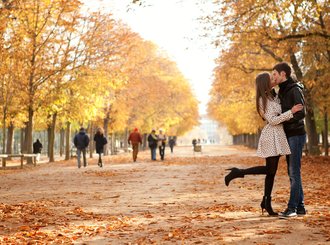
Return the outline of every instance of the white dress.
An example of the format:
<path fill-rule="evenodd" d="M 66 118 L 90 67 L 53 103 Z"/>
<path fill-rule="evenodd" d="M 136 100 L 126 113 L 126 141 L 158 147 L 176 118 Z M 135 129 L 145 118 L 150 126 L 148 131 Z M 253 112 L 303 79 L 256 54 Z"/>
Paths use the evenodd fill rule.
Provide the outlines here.
<path fill-rule="evenodd" d="M 282 122 L 286 121 L 294 117 L 291 110 L 289 110 L 283 113 L 282 112 L 279 98 L 276 96 L 274 100 L 268 99 L 265 111 L 263 108 L 261 98 L 260 99 L 260 108 L 261 113 L 264 112 L 263 115 L 264 118 L 267 122 L 267 124 L 262 130 L 258 145 L 257 154 L 258 157 L 267 158 L 267 157 L 283 155 L 287 155 L 291 154 L 290 150 L 285 133 L 283 127 Z"/>

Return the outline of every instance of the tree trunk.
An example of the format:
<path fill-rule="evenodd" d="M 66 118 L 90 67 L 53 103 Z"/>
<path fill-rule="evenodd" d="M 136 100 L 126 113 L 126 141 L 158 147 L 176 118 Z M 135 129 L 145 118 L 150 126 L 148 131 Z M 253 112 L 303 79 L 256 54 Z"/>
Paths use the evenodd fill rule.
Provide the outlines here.
<path fill-rule="evenodd" d="M 72 123 L 68 122 L 66 124 L 66 137 L 65 135 L 66 139 L 65 152 L 65 160 L 69 160 L 70 158 L 71 141 L 70 138 L 71 140 L 71 124 Z"/>
<path fill-rule="evenodd" d="M 25 151 L 26 153 L 31 154 L 33 153 L 32 147 L 33 141 L 32 132 L 33 134 L 33 118 L 34 112 L 31 104 L 29 107 L 28 112 L 28 120 L 29 118 L 27 125 L 25 137 L 25 147 L 26 145 Z M 27 164 L 33 164 L 32 158 L 27 158 Z"/>
<path fill-rule="evenodd" d="M 90 158 L 93 158 L 94 144 L 93 136 L 94 130 L 93 130 L 94 128 L 92 120 L 90 123 L 90 128 L 89 132 L 90 136 L 89 135 L 90 139 L 89 148 L 90 154 Z"/>
<path fill-rule="evenodd" d="M 108 135 L 108 129 L 109 121 L 109 117 L 105 117 L 107 118 L 104 118 L 104 136 L 108 139 L 108 143 L 105 145 L 104 150 L 104 156 L 110 155 L 109 154 L 109 149 L 110 141 Z"/>
<path fill-rule="evenodd" d="M 63 156 L 64 152 L 64 145 L 65 135 L 65 131 L 62 127 L 60 130 L 60 152 L 59 152 L 61 157 Z"/>
<path fill-rule="evenodd" d="M 319 155 L 320 153 L 319 146 L 318 148 L 319 139 L 316 128 L 316 123 L 314 115 L 314 111 L 312 105 L 311 97 L 309 92 L 308 91 L 305 93 L 306 107 L 306 115 L 305 120 L 306 124 L 306 128 L 308 139 L 307 147 L 309 155 Z"/>
<path fill-rule="evenodd" d="M 25 136 L 25 128 L 21 128 L 20 139 L 20 147 L 21 153 L 23 153 L 25 149 L 24 146 L 25 148 L 25 138 L 24 140 Z"/>
<path fill-rule="evenodd" d="M 111 155 L 115 155 L 116 154 L 115 149 L 115 134 L 113 131 L 111 134 Z"/>
<path fill-rule="evenodd" d="M 324 147 L 325 156 L 329 156 L 329 149 L 328 132 L 328 114 L 326 109 L 328 108 L 325 108 L 324 119 Z"/>
<path fill-rule="evenodd" d="M 318 145 L 318 135 L 316 129 L 316 124 L 314 114 L 312 97 L 309 91 L 309 90 L 306 89 L 304 95 L 305 93 L 306 114 L 305 118 L 307 135 L 308 139 L 307 147 L 308 149 L 308 153 L 312 155 L 319 155 L 320 153 Z M 290 50 L 290 60 L 294 71 L 299 81 L 302 81 L 303 77 L 303 74 L 298 62 L 295 54 L 293 50 Z"/>
<path fill-rule="evenodd" d="M 128 140 L 129 134 L 128 133 L 128 129 L 126 126 L 125 130 L 124 139 L 124 151 L 127 152 L 128 152 Z"/>
<path fill-rule="evenodd" d="M 11 122 L 8 128 L 7 142 L 6 153 L 8 154 L 12 154 L 13 137 L 14 133 L 14 126 Z"/>
<path fill-rule="evenodd" d="M 3 118 L 2 122 L 3 120 L 2 124 L 3 128 L 2 127 L 3 131 L 2 133 L 3 137 L 3 141 L 2 143 L 3 149 L 2 153 L 5 154 L 6 150 L 6 146 L 5 148 L 6 144 L 6 113 L 7 115 L 6 111 L 6 107 L 4 105 L 3 113 L 3 117 L 2 120 Z"/>
<path fill-rule="evenodd" d="M 47 129 L 47 156 L 50 157 L 50 148 L 51 142 L 50 144 L 51 138 L 51 134 L 52 128 L 51 130 L 51 125 L 49 125 Z"/>
<path fill-rule="evenodd" d="M 55 160 L 54 148 L 55 138 L 56 125 L 57 113 L 54 113 L 52 116 L 52 123 L 50 129 L 49 145 L 48 150 L 49 148 L 49 162 L 54 162 Z"/>

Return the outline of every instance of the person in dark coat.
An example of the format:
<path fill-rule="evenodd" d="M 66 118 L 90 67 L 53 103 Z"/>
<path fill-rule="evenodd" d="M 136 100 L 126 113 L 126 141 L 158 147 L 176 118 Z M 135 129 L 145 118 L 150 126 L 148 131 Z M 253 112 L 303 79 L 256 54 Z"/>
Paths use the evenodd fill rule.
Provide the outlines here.
<path fill-rule="evenodd" d="M 149 135 L 147 141 L 148 139 L 148 144 L 151 151 L 151 160 L 156 160 L 156 153 L 158 138 L 156 134 L 155 135 L 156 131 L 156 130 L 153 129 Z"/>
<path fill-rule="evenodd" d="M 194 149 L 197 144 L 197 140 L 194 138 L 192 141 L 192 142 L 193 147 Z"/>
<path fill-rule="evenodd" d="M 95 145 L 96 151 L 99 155 L 98 164 L 99 167 L 103 167 L 102 159 L 101 156 L 104 150 L 104 146 L 107 144 L 107 140 L 105 136 L 104 135 L 102 128 L 99 127 L 97 130 L 96 134 L 94 136 Z"/>
<path fill-rule="evenodd" d="M 78 168 L 82 167 L 81 166 L 81 154 L 82 152 L 84 167 L 88 166 L 87 165 L 86 154 L 86 148 L 88 147 L 89 143 L 89 138 L 87 134 L 86 135 L 85 130 L 82 126 L 82 128 L 80 128 L 79 133 L 75 135 L 73 142 L 75 146 L 77 149 L 77 158 Z"/>
<path fill-rule="evenodd" d="M 169 141 L 169 145 L 171 150 L 171 153 L 173 153 L 173 149 L 175 145 L 175 141 L 174 137 L 171 137 Z"/>
<path fill-rule="evenodd" d="M 36 142 L 33 143 L 33 154 L 37 154 L 36 161 L 39 162 L 42 148 L 43 148 L 43 146 L 39 140 L 38 138 L 36 141 Z"/>

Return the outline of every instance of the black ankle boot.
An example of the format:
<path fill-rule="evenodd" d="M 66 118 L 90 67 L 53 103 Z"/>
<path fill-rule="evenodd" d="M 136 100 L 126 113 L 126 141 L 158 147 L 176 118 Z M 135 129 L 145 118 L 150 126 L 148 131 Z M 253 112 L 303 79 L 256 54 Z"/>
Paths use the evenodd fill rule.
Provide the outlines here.
<path fill-rule="evenodd" d="M 267 211 L 270 216 L 276 216 L 279 214 L 275 212 L 274 212 L 271 205 L 271 196 L 265 196 L 264 195 L 263 200 L 260 205 L 262 209 L 262 214 L 264 209 Z"/>
<path fill-rule="evenodd" d="M 236 178 L 244 178 L 244 174 L 243 173 L 240 169 L 236 168 L 232 168 L 228 169 L 225 170 L 231 170 L 231 172 L 227 175 L 225 177 L 225 182 L 226 186 L 228 186 L 231 180 L 235 179 Z"/>

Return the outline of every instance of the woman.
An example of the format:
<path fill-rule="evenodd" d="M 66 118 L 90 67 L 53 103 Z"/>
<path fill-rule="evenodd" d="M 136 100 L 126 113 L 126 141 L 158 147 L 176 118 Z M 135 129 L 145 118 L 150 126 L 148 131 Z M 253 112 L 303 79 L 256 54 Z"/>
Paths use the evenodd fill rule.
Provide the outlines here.
<path fill-rule="evenodd" d="M 292 119 L 294 113 L 303 109 L 303 106 L 300 104 L 293 106 L 292 109 L 282 113 L 281 110 L 281 106 L 278 97 L 272 87 L 276 85 L 272 80 L 269 73 L 261 73 L 256 78 L 256 107 L 258 114 L 268 123 L 263 129 L 259 141 L 257 152 L 257 156 L 261 157 L 266 159 L 266 166 L 258 166 L 246 169 L 230 168 L 231 172 L 225 177 L 225 184 L 228 186 L 231 180 L 238 178 L 242 178 L 246 175 L 250 175 L 257 174 L 266 175 L 265 180 L 264 194 L 263 199 L 260 205 L 262 209 L 262 214 L 265 208 L 269 215 L 278 215 L 273 210 L 271 204 L 271 195 L 275 176 L 278 166 L 279 159 L 281 155 L 287 155 L 291 153 L 290 150 L 283 127 L 282 122 Z"/>
<path fill-rule="evenodd" d="M 99 155 L 98 164 L 99 167 L 103 167 L 101 155 L 103 153 L 104 145 L 108 144 L 107 143 L 107 139 L 104 136 L 102 128 L 99 127 L 94 137 L 94 140 L 96 144 L 96 151 Z"/>

